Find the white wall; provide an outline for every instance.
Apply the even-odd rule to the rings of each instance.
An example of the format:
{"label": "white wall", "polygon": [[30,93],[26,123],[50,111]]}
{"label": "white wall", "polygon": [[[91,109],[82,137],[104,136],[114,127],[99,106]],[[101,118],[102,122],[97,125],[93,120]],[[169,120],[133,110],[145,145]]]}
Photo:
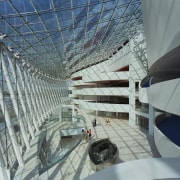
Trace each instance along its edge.
{"label": "white wall", "polygon": [[143,88],[139,87],[139,101],[143,103],[149,103],[147,92],[147,88]]}
{"label": "white wall", "polygon": [[180,147],[175,144],[168,139],[155,125],[154,127],[154,138],[156,146],[158,150],[162,157],[180,157]]}
{"label": "white wall", "polygon": [[148,97],[150,104],[151,104],[155,107],[164,111],[172,113],[178,115],[180,115],[180,108],[179,104],[180,100],[180,79],[177,79],[173,80],[165,81],[160,83],[154,84],[148,88]]}
{"label": "white wall", "polygon": [[179,21],[180,17],[180,11],[179,9],[180,5],[180,1],[178,0],[142,0],[143,14],[143,20],[145,31],[146,40],[147,46],[147,51],[149,67],[158,59],[165,54],[179,45],[180,45],[180,25]]}

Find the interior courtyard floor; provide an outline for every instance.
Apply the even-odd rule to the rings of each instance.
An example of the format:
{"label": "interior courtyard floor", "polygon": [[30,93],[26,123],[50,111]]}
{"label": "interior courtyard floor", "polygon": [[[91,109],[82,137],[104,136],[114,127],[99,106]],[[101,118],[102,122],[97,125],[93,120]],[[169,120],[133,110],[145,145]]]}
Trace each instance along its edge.
{"label": "interior courtyard floor", "polygon": [[[160,156],[156,149],[152,138],[148,136],[148,131],[135,125],[129,125],[128,120],[122,119],[117,119],[109,118],[111,124],[107,125],[104,117],[98,117],[91,115],[84,112],[78,112],[86,118],[86,124],[87,128],[92,130],[92,138],[86,142],[82,142],[62,161],[58,163],[48,170],[39,176],[39,180],[78,180],[83,179],[88,176],[96,172],[92,169],[90,165],[90,160],[88,154],[88,148],[90,144],[96,140],[104,138],[109,138],[112,142],[116,144],[119,152],[119,155],[115,163],[116,164],[121,163],[132,160],[145,158],[160,157]],[[96,117],[97,123],[96,127],[92,127],[92,120]]]}

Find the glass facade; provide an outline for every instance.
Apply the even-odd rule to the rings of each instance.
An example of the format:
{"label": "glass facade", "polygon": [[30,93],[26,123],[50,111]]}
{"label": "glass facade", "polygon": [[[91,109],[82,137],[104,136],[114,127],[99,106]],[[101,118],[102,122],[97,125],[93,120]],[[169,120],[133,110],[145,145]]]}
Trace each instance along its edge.
{"label": "glass facade", "polygon": [[5,38],[2,40],[5,44],[10,49],[26,62],[26,65],[30,65],[35,68],[40,72],[56,79],[66,79],[69,77],[70,73],[87,66],[107,59],[111,55],[130,38],[136,34],[142,29],[142,15],[141,11],[140,0],[77,0],[65,1],[52,0],[40,1],[32,0],[28,1],[24,0],[20,1],[15,0],[11,1],[0,1],[0,36]]}
{"label": "glass facade", "polygon": [[93,64],[107,60],[111,56],[127,43],[131,37],[137,34],[143,29],[142,22],[142,16],[140,0],[73,0],[69,1],[65,0],[46,0],[42,1],[32,0],[0,0],[0,146],[0,154],[1,168],[9,169],[11,178],[18,166],[24,166],[23,153],[29,149],[31,140],[35,137],[35,133],[40,130],[45,120],[51,113],[59,108],[61,104],[69,105],[70,103],[68,88],[70,84],[69,78],[72,73]]}

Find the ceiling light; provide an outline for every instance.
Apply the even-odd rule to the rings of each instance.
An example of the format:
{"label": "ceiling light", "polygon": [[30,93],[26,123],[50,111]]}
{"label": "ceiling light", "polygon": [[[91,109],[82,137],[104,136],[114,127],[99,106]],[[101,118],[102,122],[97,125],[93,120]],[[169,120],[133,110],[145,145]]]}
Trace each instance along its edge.
{"label": "ceiling light", "polygon": [[12,48],[11,47],[7,47],[10,52],[12,52]]}
{"label": "ceiling light", "polygon": [[5,38],[6,37],[8,36],[5,34],[2,35],[0,35],[0,38],[1,40]]}

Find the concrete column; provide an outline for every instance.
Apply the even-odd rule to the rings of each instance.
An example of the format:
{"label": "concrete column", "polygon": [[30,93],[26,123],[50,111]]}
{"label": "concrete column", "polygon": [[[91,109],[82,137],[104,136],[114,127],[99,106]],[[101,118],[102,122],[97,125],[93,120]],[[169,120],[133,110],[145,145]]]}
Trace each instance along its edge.
{"label": "concrete column", "polygon": [[154,108],[150,103],[149,106],[149,135],[153,136],[154,134],[154,117],[155,119],[154,112]]}
{"label": "concrete column", "polygon": [[130,76],[129,81],[129,124],[134,125],[136,124],[135,107],[135,83],[134,79]]}
{"label": "concrete column", "polygon": [[2,58],[1,61],[2,61],[2,65],[3,73],[5,77],[7,84],[10,94],[11,99],[12,101],[13,107],[15,111],[17,117],[20,125],[20,129],[22,134],[22,136],[24,140],[25,144],[27,148],[28,151],[30,149],[30,145],[28,140],[27,133],[25,129],[24,124],[23,125],[21,114],[19,112],[18,105],[15,95],[10,79],[6,66],[4,60],[4,58]]}

